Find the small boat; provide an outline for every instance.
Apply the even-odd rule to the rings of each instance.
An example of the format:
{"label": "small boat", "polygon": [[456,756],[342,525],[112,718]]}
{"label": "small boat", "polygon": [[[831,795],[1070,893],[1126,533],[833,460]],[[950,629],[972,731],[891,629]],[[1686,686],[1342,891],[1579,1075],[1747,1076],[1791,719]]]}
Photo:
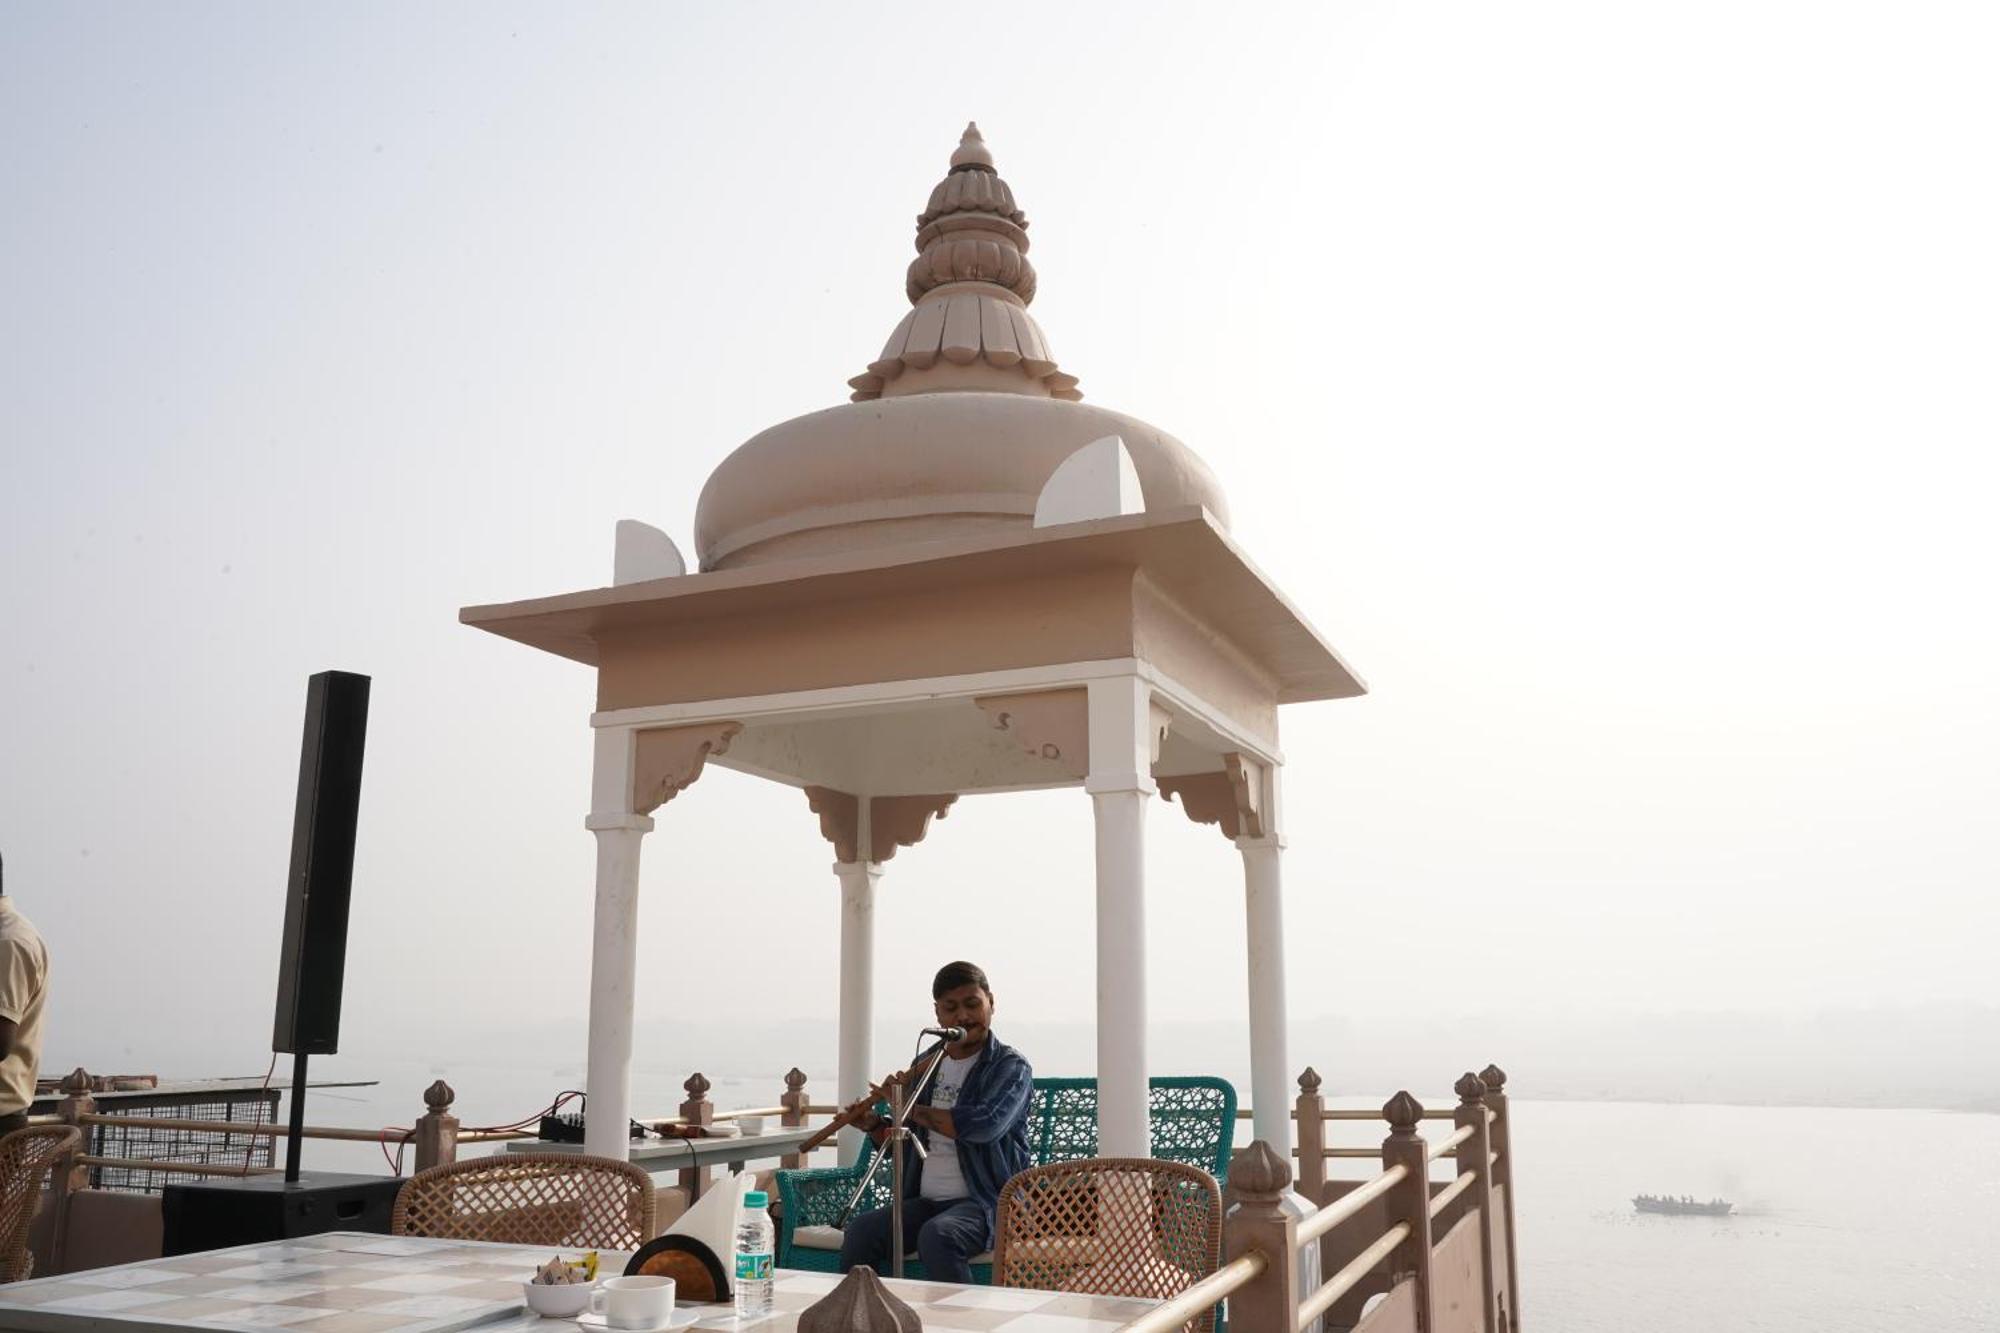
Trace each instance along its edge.
{"label": "small boat", "polygon": [[1672,1215],[1709,1216],[1727,1216],[1732,1213],[1734,1204],[1716,1197],[1704,1202],[1687,1197],[1640,1195],[1632,1199],[1637,1212]]}

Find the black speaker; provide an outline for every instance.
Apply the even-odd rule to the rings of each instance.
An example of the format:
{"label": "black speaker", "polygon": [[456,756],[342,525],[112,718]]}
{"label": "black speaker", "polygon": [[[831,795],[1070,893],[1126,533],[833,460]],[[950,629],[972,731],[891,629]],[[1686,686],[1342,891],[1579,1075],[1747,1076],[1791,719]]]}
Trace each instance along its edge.
{"label": "black speaker", "polygon": [[331,1054],[337,1051],[349,906],[370,686],[369,676],[329,670],[310,677],[300,765],[272,1050],[296,1054]]}
{"label": "black speaker", "polygon": [[165,1185],[161,1196],[162,1253],[170,1256],[318,1234],[338,1230],[388,1234],[395,1200],[406,1178],[314,1172],[293,1183],[273,1176]]}

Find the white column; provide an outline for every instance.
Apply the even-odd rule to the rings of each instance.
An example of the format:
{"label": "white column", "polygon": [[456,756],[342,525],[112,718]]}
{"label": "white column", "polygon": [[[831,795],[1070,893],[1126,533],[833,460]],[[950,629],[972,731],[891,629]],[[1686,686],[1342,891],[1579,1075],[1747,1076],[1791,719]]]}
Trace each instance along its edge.
{"label": "white column", "polygon": [[1251,1081],[1254,1137],[1269,1144],[1283,1158],[1288,1159],[1293,1145],[1291,1116],[1292,1098],[1287,1047],[1287,1009],[1281,868],[1282,838],[1276,835],[1236,840],[1244,861],[1245,876]]}
{"label": "white column", "polygon": [[1156,724],[1148,687],[1135,676],[1090,681],[1088,689],[1089,768],[1085,786],[1093,800],[1095,823],[1097,1010],[1099,1155],[1148,1158],[1151,1149],[1148,1107],[1145,898],[1144,889],[1144,812],[1156,790],[1151,774]]}
{"label": "white column", "polygon": [[654,826],[654,820],[631,809],[634,733],[628,728],[604,728],[596,734],[592,811],[584,823],[598,840],[586,1078],[585,1151],[592,1155],[626,1160],[629,1151],[630,1083],[635,995],[640,841]]}
{"label": "white column", "polygon": [[[837,1102],[843,1107],[866,1093],[874,1075],[872,1045],[874,1013],[875,891],[883,869],[879,864],[860,861],[836,863],[833,868],[841,887]],[[863,1139],[858,1130],[842,1129],[839,1140],[839,1159],[844,1166],[857,1158]],[[869,846],[863,838],[860,849],[865,857]]]}

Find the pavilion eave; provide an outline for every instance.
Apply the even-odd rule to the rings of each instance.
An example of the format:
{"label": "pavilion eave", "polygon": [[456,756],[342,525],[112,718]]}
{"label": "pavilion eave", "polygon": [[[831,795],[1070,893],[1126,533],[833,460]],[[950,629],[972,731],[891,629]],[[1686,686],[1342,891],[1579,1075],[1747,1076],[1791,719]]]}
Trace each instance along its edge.
{"label": "pavilion eave", "polygon": [[1354,697],[1366,693],[1366,685],[1271,581],[1246,558],[1211,514],[1196,506],[998,534],[794,559],[461,609],[461,623],[595,667],[600,637],[641,628],[665,628],[725,617],[777,614],[812,603],[962,584],[968,586],[1114,567],[1141,569],[1191,613],[1238,647],[1274,680],[1278,703]]}

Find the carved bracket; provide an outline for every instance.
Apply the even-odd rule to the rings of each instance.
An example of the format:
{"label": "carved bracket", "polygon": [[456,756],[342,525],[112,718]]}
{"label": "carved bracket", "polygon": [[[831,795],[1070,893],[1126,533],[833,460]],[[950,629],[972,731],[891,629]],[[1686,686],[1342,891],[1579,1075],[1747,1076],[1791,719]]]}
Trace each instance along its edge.
{"label": "carved bracket", "polygon": [[1087,692],[1079,688],[1041,692],[977,697],[972,702],[988,716],[994,728],[1012,736],[1026,753],[1061,766],[1068,775],[1080,778],[1086,774],[1089,760]]}
{"label": "carved bracket", "polygon": [[644,730],[637,733],[632,792],[632,810],[647,815],[699,779],[709,756],[726,753],[730,742],[743,728],[741,722],[731,721],[670,728]]}
{"label": "carved bracket", "polygon": [[1258,838],[1266,835],[1262,796],[1262,775],[1259,766],[1236,752],[1223,755],[1223,771],[1156,778],[1160,796],[1166,800],[1178,793],[1184,812],[1196,823],[1216,824],[1231,842],[1243,837]]}
{"label": "carved bracket", "polygon": [[899,848],[912,846],[922,840],[934,818],[942,818],[959,797],[955,794],[872,797],[870,811],[871,859],[878,863],[890,860]]}
{"label": "carved bracket", "polygon": [[857,861],[859,853],[859,799],[853,794],[822,786],[809,786],[803,789],[811,810],[818,815],[821,835],[834,845],[837,862],[848,863]]}
{"label": "carved bracket", "polygon": [[1171,729],[1172,715],[1157,703],[1149,703],[1149,726],[1148,737],[1150,762],[1155,764],[1159,761],[1164,743]]}
{"label": "carved bracket", "polygon": [[[891,859],[899,848],[912,846],[923,839],[933,818],[941,818],[958,798],[955,794],[874,797],[869,799],[869,860],[878,863]],[[821,833],[834,847],[837,860],[845,864],[859,860],[860,848],[859,818],[860,797],[822,786],[804,788],[811,810],[819,816]]]}

